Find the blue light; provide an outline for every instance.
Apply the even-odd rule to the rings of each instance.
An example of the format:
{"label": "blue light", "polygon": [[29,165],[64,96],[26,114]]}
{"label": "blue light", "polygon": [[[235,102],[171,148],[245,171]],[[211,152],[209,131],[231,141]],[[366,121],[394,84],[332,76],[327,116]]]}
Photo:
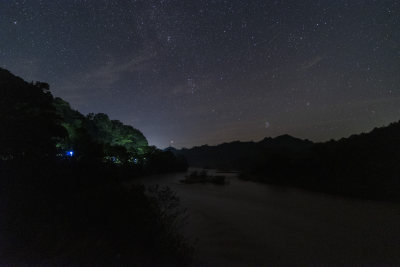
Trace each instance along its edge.
{"label": "blue light", "polygon": [[67,150],[66,155],[72,157],[74,155],[74,151],[70,150],[72,151],[68,151]]}

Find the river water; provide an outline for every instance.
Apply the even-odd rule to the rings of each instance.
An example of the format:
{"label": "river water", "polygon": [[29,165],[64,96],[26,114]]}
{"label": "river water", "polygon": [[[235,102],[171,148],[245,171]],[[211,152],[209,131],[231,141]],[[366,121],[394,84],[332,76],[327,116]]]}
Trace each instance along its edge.
{"label": "river water", "polygon": [[310,266],[333,265],[367,265],[371,266],[394,265],[400,266],[400,205],[390,203],[359,200],[251,182],[243,181],[237,178],[235,174],[225,174],[229,179],[229,184],[223,186],[210,184],[182,184],[178,181],[184,178],[184,173],[148,177],[142,181],[148,185],[154,184],[165,185],[177,192],[183,206],[187,208],[189,217],[183,232],[190,241],[194,242],[199,260],[206,266],[283,266],[306,265]]}

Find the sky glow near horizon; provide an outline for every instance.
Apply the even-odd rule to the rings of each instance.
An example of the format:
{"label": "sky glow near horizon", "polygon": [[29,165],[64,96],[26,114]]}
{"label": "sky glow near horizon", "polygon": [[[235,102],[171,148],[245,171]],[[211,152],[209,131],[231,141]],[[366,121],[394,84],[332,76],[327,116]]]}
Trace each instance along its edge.
{"label": "sky glow near horizon", "polygon": [[131,1],[60,1],[27,1],[0,1],[0,66],[27,80],[48,82],[54,95],[63,98],[82,113],[101,112],[141,130],[152,144],[162,148],[171,145],[178,147],[220,143],[235,140],[259,140],[265,137],[287,134],[316,141],[323,141],[369,130],[400,119],[400,7],[399,1],[347,0],[280,1],[244,0],[220,1],[173,1],[167,0]]}

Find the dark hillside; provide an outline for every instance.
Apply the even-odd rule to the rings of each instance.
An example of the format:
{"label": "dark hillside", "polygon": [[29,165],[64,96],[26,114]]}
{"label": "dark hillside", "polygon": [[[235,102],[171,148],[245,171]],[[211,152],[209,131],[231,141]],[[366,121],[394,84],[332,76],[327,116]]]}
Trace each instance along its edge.
{"label": "dark hillside", "polygon": [[239,141],[213,146],[202,146],[189,149],[182,149],[177,151],[176,153],[183,155],[191,166],[202,167],[206,167],[226,169],[242,169],[260,159],[270,155],[299,153],[310,148],[312,144],[312,142],[295,138],[288,135],[283,135],[275,138],[266,138],[259,142],[239,142]]}
{"label": "dark hillside", "polygon": [[0,70],[0,266],[61,265],[128,266],[132,265],[145,266],[186,266],[191,260],[191,249],[179,233],[184,213],[180,207],[178,197],[167,188],[147,188],[137,185],[127,188],[121,181],[148,174],[186,170],[186,162],[170,153],[149,146],[146,139],[140,131],[115,120],[110,120],[105,113],[85,116],[70,108],[68,103],[51,95],[48,83],[28,83],[4,69]]}
{"label": "dark hillside", "polygon": [[373,199],[388,199],[395,200],[400,198],[400,122],[395,122],[386,127],[376,128],[369,132],[323,143],[313,143],[307,140],[302,140],[286,135],[279,136],[275,138],[266,138],[259,142],[236,142],[213,146],[195,147],[191,149],[184,149],[177,151],[186,157],[190,165],[206,167],[234,169],[242,172],[242,177],[246,179],[269,183],[293,186],[319,191]]}

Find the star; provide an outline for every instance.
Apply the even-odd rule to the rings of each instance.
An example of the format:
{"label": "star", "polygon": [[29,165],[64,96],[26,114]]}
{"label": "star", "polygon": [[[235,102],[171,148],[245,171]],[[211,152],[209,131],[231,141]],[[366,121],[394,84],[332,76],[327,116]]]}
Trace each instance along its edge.
{"label": "star", "polygon": [[[48,82],[54,96],[63,98],[81,113],[103,112],[142,131],[151,144],[162,147],[170,143],[172,135],[183,146],[190,147],[206,143],[215,144],[233,140],[253,140],[265,138],[266,133],[273,135],[286,134],[288,130],[298,137],[319,141],[342,137],[397,120],[399,101],[398,49],[399,37],[395,33],[399,26],[397,0],[373,1],[361,7],[361,1],[307,1],[301,5],[283,1],[273,1],[267,5],[265,0],[209,1],[186,0],[184,5],[176,1],[107,1],[106,7],[97,0],[73,1],[21,1],[2,1],[0,12],[0,61],[3,66],[22,78]],[[320,127],[310,127],[311,122],[316,125],[326,125],[326,129],[335,127],[336,131],[322,131]],[[349,124],[344,121],[351,115],[355,123]],[[373,117],[372,108],[377,111]]]}

